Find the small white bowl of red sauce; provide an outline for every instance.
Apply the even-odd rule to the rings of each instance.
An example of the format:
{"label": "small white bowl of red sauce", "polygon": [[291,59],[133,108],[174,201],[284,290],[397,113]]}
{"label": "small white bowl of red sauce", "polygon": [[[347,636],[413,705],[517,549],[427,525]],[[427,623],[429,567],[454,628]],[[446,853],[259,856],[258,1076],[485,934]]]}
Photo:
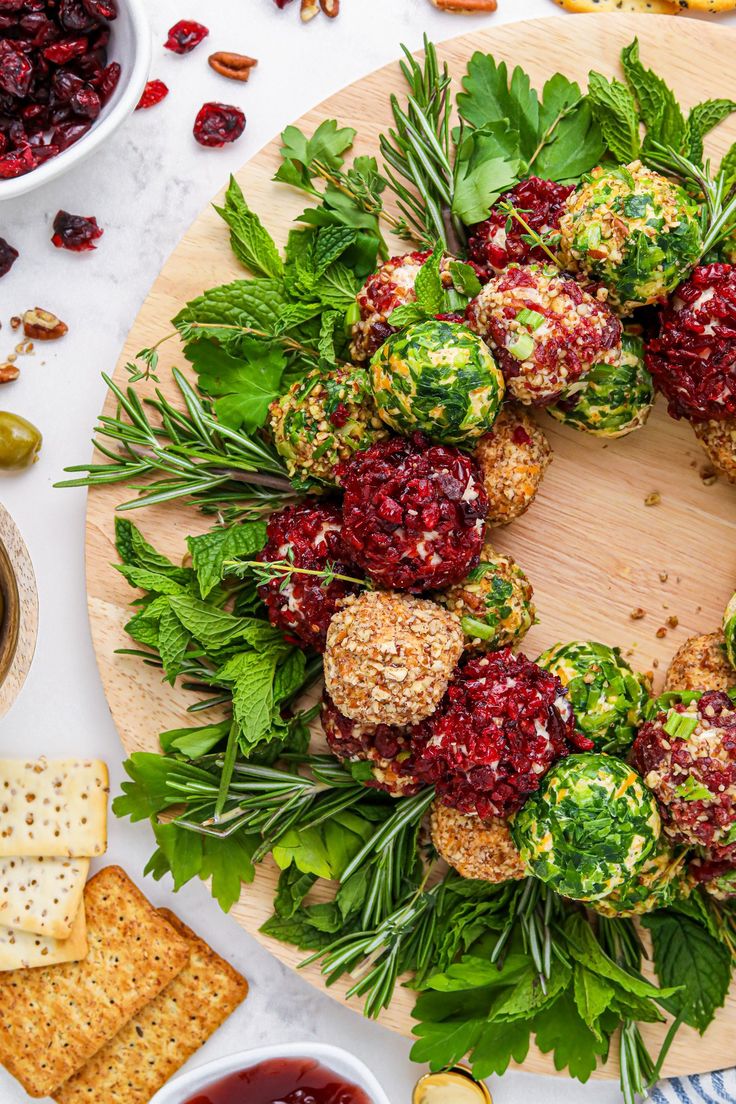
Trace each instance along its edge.
{"label": "small white bowl of red sauce", "polygon": [[312,1042],[297,1044],[276,1045],[238,1053],[218,1059],[175,1077],[153,1097],[151,1104],[278,1104],[284,1102],[309,1100],[317,1104],[390,1104],[389,1099],[373,1074],[360,1060],[341,1048]]}

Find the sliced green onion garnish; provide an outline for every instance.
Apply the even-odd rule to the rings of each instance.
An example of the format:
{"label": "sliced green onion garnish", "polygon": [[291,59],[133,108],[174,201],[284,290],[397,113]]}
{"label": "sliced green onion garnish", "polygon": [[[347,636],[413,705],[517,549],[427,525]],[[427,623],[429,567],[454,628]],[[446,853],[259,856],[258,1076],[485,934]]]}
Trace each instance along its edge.
{"label": "sliced green onion garnish", "polygon": [[484,622],[472,617],[466,616],[461,619],[461,626],[464,633],[472,638],[476,638],[484,640],[490,640],[495,636],[496,628]]}
{"label": "sliced green onion garnish", "polygon": [[672,712],[663,726],[666,733],[674,738],[686,740],[691,736],[697,727],[699,718],[690,714],[681,714],[676,712]]}
{"label": "sliced green onion garnish", "polygon": [[537,330],[544,322],[544,316],[538,312],[524,307],[516,316],[516,321],[523,325],[527,326],[533,331]]}
{"label": "sliced green onion garnish", "polygon": [[520,334],[514,344],[508,347],[508,352],[517,359],[521,361],[525,360],[530,356],[534,349],[534,342],[532,338],[529,334]]}

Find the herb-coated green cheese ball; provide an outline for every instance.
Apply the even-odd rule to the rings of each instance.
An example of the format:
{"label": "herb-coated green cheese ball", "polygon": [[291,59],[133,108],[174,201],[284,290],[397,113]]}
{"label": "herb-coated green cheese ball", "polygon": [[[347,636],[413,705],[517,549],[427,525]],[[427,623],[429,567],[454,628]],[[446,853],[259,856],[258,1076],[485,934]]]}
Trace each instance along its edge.
{"label": "herb-coated green cheese ball", "polygon": [[646,422],[654,401],[655,394],[653,381],[644,364],[644,345],[641,338],[624,333],[621,351],[614,363],[602,363],[595,365],[585,377],[572,385],[558,403],[546,409],[557,420],[574,428],[599,437],[613,438],[622,437],[643,426]]}
{"label": "herb-coated green cheese ball", "polygon": [[660,839],[656,848],[644,861],[636,875],[606,897],[591,903],[591,907],[600,914],[610,918],[632,917],[667,907],[681,894],[687,894],[690,888],[684,873],[684,865],[687,852],[683,849],[674,852],[664,839]]}
{"label": "herb-coated green cheese ball", "polygon": [[407,436],[418,429],[439,442],[456,444],[479,437],[488,432],[493,425],[504,395],[505,386],[502,374],[488,348],[480,338],[461,325],[440,321],[427,321],[413,325],[387,339],[371,360],[371,377],[374,397],[381,419],[397,432]]}
{"label": "herb-coated green cheese ball", "polygon": [[334,471],[338,463],[351,457],[356,450],[364,449],[388,434],[373,401],[367,371],[357,368],[347,368],[326,374],[318,369],[310,372],[270,406],[270,423],[276,449],[285,460],[288,472],[298,489],[308,489],[320,484],[335,485]]}
{"label": "herb-coated green cheese ball", "polygon": [[732,666],[736,668],[736,594],[734,594],[727,604],[724,614],[723,621],[723,632],[725,640],[725,647],[727,658]]}
{"label": "herb-coated green cheese ball", "polygon": [[659,839],[661,827],[656,801],[637,773],[619,759],[601,754],[575,754],[554,764],[538,789],[511,821],[512,837],[530,874],[549,884],[562,896],[588,901],[606,896],[635,876]]}
{"label": "herb-coated green cheese ball", "polygon": [[596,750],[614,754],[623,754],[632,743],[650,693],[650,684],[645,676],[634,671],[622,657],[619,650],[600,643],[587,641],[557,644],[543,653],[537,661],[539,665],[560,678],[573,707],[578,729],[594,743]]}
{"label": "herb-coated green cheese ball", "polygon": [[581,186],[567,201],[567,208],[560,221],[560,257],[565,267],[607,287],[609,292],[609,303],[624,314],[636,307],[660,301],[680,283],[697,262],[701,251],[702,239],[697,206],[679,186],[634,160],[630,165],[611,168],[599,166],[583,179]]}
{"label": "herb-coated green cheese ball", "polygon": [[461,626],[466,636],[465,648],[473,650],[489,651],[518,643],[536,621],[532,586],[522,569],[511,557],[498,553],[486,542],[481,552],[480,562],[463,581],[435,595],[436,600],[460,618]]}

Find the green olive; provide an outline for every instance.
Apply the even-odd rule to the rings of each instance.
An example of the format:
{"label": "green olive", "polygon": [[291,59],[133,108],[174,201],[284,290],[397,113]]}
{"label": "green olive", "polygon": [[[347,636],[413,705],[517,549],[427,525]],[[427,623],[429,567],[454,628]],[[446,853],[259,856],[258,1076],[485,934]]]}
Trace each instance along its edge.
{"label": "green olive", "polygon": [[6,411],[0,411],[0,472],[18,471],[28,468],[36,461],[42,444],[42,435],[34,425],[22,417]]}

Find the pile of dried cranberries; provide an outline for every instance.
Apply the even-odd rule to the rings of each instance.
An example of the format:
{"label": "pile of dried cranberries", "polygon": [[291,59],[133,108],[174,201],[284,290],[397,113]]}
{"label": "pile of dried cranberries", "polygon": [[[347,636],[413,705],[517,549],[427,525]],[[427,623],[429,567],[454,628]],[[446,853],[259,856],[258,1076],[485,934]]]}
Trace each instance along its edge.
{"label": "pile of dried cranberries", "polygon": [[14,178],[29,172],[78,141],[90,128],[116,87],[120,76],[120,66],[115,62],[108,63],[109,22],[117,17],[116,0],[0,0],[0,178]]}

